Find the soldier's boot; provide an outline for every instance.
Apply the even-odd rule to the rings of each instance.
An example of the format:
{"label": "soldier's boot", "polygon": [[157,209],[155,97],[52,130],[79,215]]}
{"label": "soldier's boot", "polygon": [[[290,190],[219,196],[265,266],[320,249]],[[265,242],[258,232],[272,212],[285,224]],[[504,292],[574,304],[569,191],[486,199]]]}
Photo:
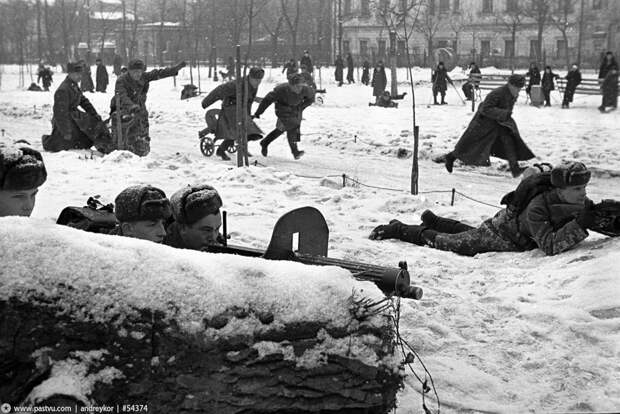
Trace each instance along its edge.
{"label": "soldier's boot", "polygon": [[434,230],[438,232],[443,233],[455,234],[467,231],[473,229],[474,227],[465,224],[457,220],[450,219],[435,215],[432,211],[426,210],[422,213],[421,217],[423,225],[430,229]]}
{"label": "soldier's boot", "polygon": [[394,238],[421,246],[428,245],[433,246],[438,232],[434,230],[430,229],[425,226],[415,225],[408,225],[401,222],[393,218],[388,225],[381,225],[376,227],[368,237],[373,240],[394,239]]}
{"label": "soldier's boot", "polygon": [[434,93],[433,96],[433,100],[434,100],[433,104],[435,105],[439,105],[439,102],[437,100],[437,93]]}
{"label": "soldier's boot", "polygon": [[297,146],[297,142],[289,142],[292,154],[293,155],[295,160],[297,160],[301,158],[305,153],[303,150],[299,150]]}
{"label": "soldier's boot", "polygon": [[453,153],[454,152],[448,152],[445,156],[444,162],[446,169],[449,173],[452,173],[454,164],[455,160],[456,162],[456,158]]}
{"label": "soldier's boot", "polygon": [[446,105],[448,103],[445,100],[445,93],[442,93],[441,96],[441,103],[442,105]]}
{"label": "soldier's boot", "polygon": [[229,161],[230,159],[226,152],[226,149],[228,149],[230,144],[232,144],[232,140],[224,140],[218,147],[216,153],[221,159],[225,161]]}
{"label": "soldier's boot", "polygon": [[283,132],[276,128],[260,141],[261,150],[261,154],[266,157],[268,156],[268,147],[271,142],[272,142],[281,135],[283,134]]}

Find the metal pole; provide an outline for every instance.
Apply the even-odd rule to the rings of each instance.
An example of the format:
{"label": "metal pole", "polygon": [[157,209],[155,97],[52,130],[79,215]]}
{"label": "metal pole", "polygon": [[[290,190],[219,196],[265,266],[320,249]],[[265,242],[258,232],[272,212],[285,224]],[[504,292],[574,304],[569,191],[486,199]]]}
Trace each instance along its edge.
{"label": "metal pole", "polygon": [[235,81],[236,87],[236,116],[237,158],[237,166],[240,167],[244,166],[244,157],[243,136],[242,138],[243,130],[242,126],[243,118],[243,110],[244,106],[242,100],[242,88],[243,88],[241,76],[241,48],[239,44],[236,47]]}

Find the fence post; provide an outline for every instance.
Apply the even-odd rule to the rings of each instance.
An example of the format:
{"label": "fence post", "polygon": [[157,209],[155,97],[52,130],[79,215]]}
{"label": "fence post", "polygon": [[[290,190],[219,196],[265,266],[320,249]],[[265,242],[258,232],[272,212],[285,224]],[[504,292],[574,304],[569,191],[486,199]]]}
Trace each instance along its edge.
{"label": "fence post", "polygon": [[342,184],[343,188],[346,187],[346,175],[344,172],[342,175]]}
{"label": "fence post", "polygon": [[451,206],[454,206],[455,196],[455,188],[452,188],[451,193]]}

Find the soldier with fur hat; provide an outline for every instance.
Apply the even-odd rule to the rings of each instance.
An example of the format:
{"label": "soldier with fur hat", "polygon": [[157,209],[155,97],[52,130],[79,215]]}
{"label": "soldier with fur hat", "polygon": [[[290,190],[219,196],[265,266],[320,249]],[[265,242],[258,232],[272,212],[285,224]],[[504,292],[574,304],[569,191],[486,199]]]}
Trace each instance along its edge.
{"label": "soldier with fur hat", "polygon": [[520,91],[525,84],[525,78],[521,75],[511,75],[506,85],[495,89],[488,94],[480,105],[470,124],[457,143],[454,150],[443,156],[437,158],[433,161],[444,163],[447,170],[451,173],[456,159],[460,159],[464,164],[471,165],[487,166],[491,163],[488,157],[493,156],[507,160],[513,177],[519,176],[522,171],[517,161],[532,159],[534,155],[521,138],[517,125],[512,116],[512,112]]}
{"label": "soldier with fur hat", "polygon": [[220,210],[223,202],[217,191],[212,186],[204,184],[196,186],[187,186],[174,193],[170,199],[174,221],[166,229],[167,234],[164,243],[170,247],[203,251],[207,251],[210,245],[218,244],[219,231],[222,221]]}
{"label": "soldier with fur hat", "polygon": [[304,153],[304,151],[299,150],[297,144],[300,140],[300,128],[303,110],[312,104],[315,99],[315,94],[312,88],[305,84],[302,74],[294,74],[287,83],[278,85],[264,97],[255,113],[252,117],[257,118],[275,101],[275,112],[278,119],[275,129],[271,132],[260,142],[262,156],[268,156],[268,145],[285,132],[287,133],[287,137],[291,151],[295,159],[299,159]]}
{"label": "soldier with fur hat", "polygon": [[[82,63],[68,63],[67,68],[68,73],[66,78],[57,89],[54,95],[54,100],[52,124],[53,128],[51,135],[43,135],[42,140],[43,147],[46,151],[55,152],[72,149],[87,149],[95,145],[98,150],[107,153],[111,151],[109,147],[111,139],[108,131],[96,110],[90,102],[83,94],[78,84],[82,78],[83,68]],[[85,112],[80,111],[78,107],[82,108]]]}
{"label": "soldier with fur hat", "polygon": [[[234,145],[236,134],[237,119],[236,114],[236,97],[237,89],[235,80],[234,80],[218,86],[205,97],[202,101],[202,107],[205,109],[217,101],[222,100],[221,112],[218,119],[215,137],[223,140],[220,144],[216,153],[224,160],[230,160],[225,150]],[[252,104],[255,100],[258,88],[264,75],[264,70],[260,68],[254,67],[249,70],[249,75],[243,78],[242,85],[247,83],[247,95],[245,101],[247,118],[246,116],[247,137],[248,141],[257,140],[262,138],[263,134],[259,127],[254,123],[250,116]],[[245,93],[246,88],[244,87],[241,94]]]}
{"label": "soldier with fur hat", "polygon": [[37,151],[29,147],[0,144],[0,217],[9,216],[30,216],[35,204],[38,188],[46,181],[47,175],[46,169],[41,154]]}
{"label": "soldier with fur hat", "polygon": [[[140,156],[146,156],[150,151],[150,143],[148,117],[148,112],[145,105],[150,82],[153,81],[177,75],[179,70],[187,64],[183,61],[172,67],[145,72],[146,68],[144,62],[138,59],[132,59],[128,65],[128,72],[121,75],[117,78],[115,86],[115,96],[111,101],[111,117],[113,125],[112,129],[113,134],[117,134],[118,128],[116,124],[117,118],[114,114],[116,107],[116,97],[118,97],[120,102],[120,110],[123,115],[130,114],[135,117],[138,117],[138,127],[124,132],[126,144],[126,149]],[[113,142],[118,142],[116,138]]]}
{"label": "soldier with fur hat", "polygon": [[[507,195],[503,201],[509,205],[475,229],[458,221],[437,216],[428,210],[422,213],[422,225],[407,225],[397,220],[392,220],[389,224],[376,227],[368,237],[377,240],[395,238],[422,246],[428,246],[469,256],[491,251],[524,251],[539,248],[547,255],[555,255],[572,248],[588,236],[587,229],[591,227],[595,219],[592,201],[586,197],[586,187],[590,179],[590,171],[580,161],[554,167],[550,172],[545,172],[525,178],[514,192]],[[550,187],[541,185],[545,178]]]}
{"label": "soldier with fur hat", "polygon": [[172,213],[170,203],[165,194],[161,189],[147,185],[135,185],[125,189],[116,197],[114,213],[119,223],[112,233],[118,235],[152,241],[158,243],[162,243],[166,235],[165,225]]}

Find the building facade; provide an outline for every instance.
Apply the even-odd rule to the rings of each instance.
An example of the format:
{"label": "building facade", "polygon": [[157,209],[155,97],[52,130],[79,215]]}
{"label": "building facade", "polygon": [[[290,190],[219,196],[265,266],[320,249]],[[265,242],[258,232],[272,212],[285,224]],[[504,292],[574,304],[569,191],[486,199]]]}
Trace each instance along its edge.
{"label": "building facade", "polygon": [[[341,53],[345,54],[349,52],[360,62],[366,58],[374,61],[387,58],[390,46],[389,33],[393,29],[397,34],[395,44],[397,64],[406,65],[406,43],[414,65],[424,66],[433,65],[439,60],[438,49],[444,48],[442,56],[451,55],[451,64],[465,64],[472,59],[485,66],[492,65],[498,67],[525,67],[530,61],[561,67],[580,58],[583,67],[598,67],[601,55],[608,50],[617,52],[620,46],[620,1],[610,0],[427,0],[423,1],[401,0],[337,0],[333,12],[341,17],[342,25]],[[407,16],[407,44],[401,16]],[[539,22],[543,29],[539,49]],[[577,47],[581,31],[581,50]],[[337,37],[333,43],[340,43]],[[334,30],[336,37],[340,31]]]}

